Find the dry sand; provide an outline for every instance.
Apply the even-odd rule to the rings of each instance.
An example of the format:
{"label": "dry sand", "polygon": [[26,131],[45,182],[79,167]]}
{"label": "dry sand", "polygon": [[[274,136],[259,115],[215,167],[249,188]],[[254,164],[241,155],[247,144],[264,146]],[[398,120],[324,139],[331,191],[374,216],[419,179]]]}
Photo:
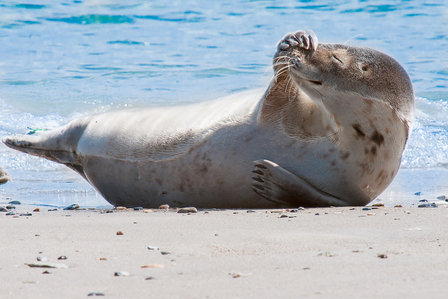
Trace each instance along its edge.
{"label": "dry sand", "polygon": [[[447,298],[448,264],[448,210],[445,205],[437,208],[393,207],[364,210],[360,208],[341,208],[309,209],[289,212],[284,210],[257,210],[249,213],[245,210],[203,211],[192,214],[180,214],[173,211],[115,211],[109,214],[102,210],[49,211],[45,207],[29,216],[17,216],[21,212],[35,208],[18,205],[16,217],[0,213],[1,258],[0,265],[1,298],[83,298],[96,293],[115,298],[381,298]],[[48,259],[45,263],[61,263],[68,268],[31,268],[25,264],[36,263],[37,256]],[[128,272],[130,276],[113,276],[117,271]],[[67,260],[57,260],[61,256],[66,256]],[[151,251],[148,246],[159,247]]]}

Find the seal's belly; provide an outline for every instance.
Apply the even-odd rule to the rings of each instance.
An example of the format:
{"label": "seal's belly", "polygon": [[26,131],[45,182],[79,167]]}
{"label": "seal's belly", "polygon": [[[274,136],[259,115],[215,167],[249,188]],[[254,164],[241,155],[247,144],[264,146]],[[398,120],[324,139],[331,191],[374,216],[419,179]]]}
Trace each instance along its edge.
{"label": "seal's belly", "polygon": [[115,205],[132,206],[157,207],[162,204],[169,204],[173,206],[193,206],[205,208],[238,207],[242,208],[259,206],[259,201],[266,208],[275,206],[269,202],[263,203],[251,189],[250,164],[244,165],[225,166],[221,163],[214,163],[205,159],[201,162],[195,162],[191,158],[162,162],[144,161],[132,162],[121,160],[89,156],[83,158],[84,172],[87,178],[106,199]]}
{"label": "seal's belly", "polygon": [[268,208],[276,205],[257,196],[251,188],[251,181],[252,161],[257,158],[262,147],[255,147],[247,144],[241,136],[249,134],[257,135],[250,126],[246,125],[241,130],[234,127],[230,129],[223,128],[197,146],[193,146],[181,155],[172,158],[160,160],[145,159],[133,160],[83,153],[82,160],[83,170],[87,178],[107,200],[115,205],[157,207],[162,204],[168,203],[172,206],[193,206],[207,208],[233,207],[237,208],[252,207],[258,206]]}
{"label": "seal's belly", "polygon": [[340,158],[337,163],[333,163],[339,154],[336,150],[331,155],[323,155],[322,152],[331,152],[326,144],[319,145],[315,144],[303,146],[297,144],[288,146],[282,140],[266,137],[273,135],[257,131],[232,135],[216,136],[200,146],[177,158],[160,161],[144,160],[133,161],[93,155],[83,155],[82,160],[83,170],[90,183],[109,201],[115,205],[157,207],[162,204],[168,204],[172,206],[193,206],[205,208],[222,208],[226,207],[243,208],[273,208],[279,205],[258,196],[252,189],[253,161],[266,158],[275,162],[326,192],[342,198],[359,197],[359,185],[349,177],[350,173],[345,171],[347,165]]}

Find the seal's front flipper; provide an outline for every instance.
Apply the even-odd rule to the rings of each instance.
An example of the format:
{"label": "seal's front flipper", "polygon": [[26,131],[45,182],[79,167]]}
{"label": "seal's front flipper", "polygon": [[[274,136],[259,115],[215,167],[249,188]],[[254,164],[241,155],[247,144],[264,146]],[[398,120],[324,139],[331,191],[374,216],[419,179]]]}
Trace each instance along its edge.
{"label": "seal's front flipper", "polygon": [[285,169],[275,163],[268,160],[256,160],[254,164],[252,189],[259,195],[268,200],[283,206],[306,206],[310,207],[327,206],[343,206],[348,205],[344,201],[330,194],[324,192],[318,189],[308,182]]}

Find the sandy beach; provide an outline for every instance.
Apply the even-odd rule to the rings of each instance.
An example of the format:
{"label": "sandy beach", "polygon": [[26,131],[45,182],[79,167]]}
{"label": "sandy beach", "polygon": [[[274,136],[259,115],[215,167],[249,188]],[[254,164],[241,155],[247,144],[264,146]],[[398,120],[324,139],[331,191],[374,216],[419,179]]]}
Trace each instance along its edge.
{"label": "sandy beach", "polygon": [[446,205],[440,205],[436,208],[399,207],[333,208],[290,210],[200,210],[196,213],[178,213],[174,210],[62,210],[50,211],[45,207],[39,207],[40,212],[24,213],[37,207],[20,205],[15,210],[15,216],[0,212],[1,238],[0,280],[2,284],[1,298],[79,298],[91,296],[102,296],[118,298],[385,298],[446,298],[446,282],[448,278],[448,232],[446,228],[447,210]]}

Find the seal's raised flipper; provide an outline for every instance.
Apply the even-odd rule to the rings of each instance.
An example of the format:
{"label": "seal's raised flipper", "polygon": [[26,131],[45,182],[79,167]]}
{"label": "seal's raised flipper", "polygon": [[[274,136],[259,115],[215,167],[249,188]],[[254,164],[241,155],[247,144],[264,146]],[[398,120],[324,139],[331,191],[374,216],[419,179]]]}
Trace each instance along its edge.
{"label": "seal's raised flipper", "polygon": [[[297,70],[304,68],[309,71],[311,70],[315,71],[316,67],[304,66],[306,62],[311,59],[318,49],[318,41],[316,35],[311,31],[296,31],[298,32],[288,34],[278,43],[276,52],[274,56],[273,66],[275,74],[274,78],[264,96],[262,107],[258,116],[258,120],[260,124],[270,126],[277,126],[281,125],[285,133],[293,138],[313,140],[321,138],[326,138],[333,135],[338,132],[339,128],[332,114],[325,106],[322,102],[322,95],[313,89],[316,86],[321,86],[322,82],[310,76],[305,78],[300,77]],[[303,81],[307,81],[313,88],[304,89]]]}
{"label": "seal's raised flipper", "polygon": [[256,160],[254,164],[252,189],[259,195],[270,201],[277,203],[284,206],[331,206],[344,206],[348,204],[342,200],[318,189],[308,182],[285,169],[273,162],[268,160]]}

